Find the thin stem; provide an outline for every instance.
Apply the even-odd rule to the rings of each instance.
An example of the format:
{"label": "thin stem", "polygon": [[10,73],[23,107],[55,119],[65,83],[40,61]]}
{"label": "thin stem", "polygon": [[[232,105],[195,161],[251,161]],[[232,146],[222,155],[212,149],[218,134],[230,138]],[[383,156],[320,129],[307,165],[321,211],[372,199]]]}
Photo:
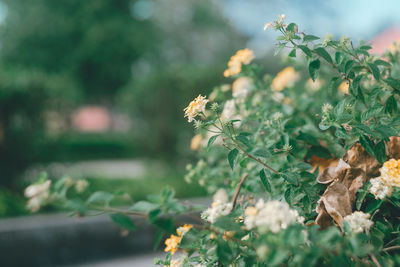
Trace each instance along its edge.
{"label": "thin stem", "polygon": [[250,154],[239,145],[237,141],[232,138],[233,141],[242,152],[243,153],[248,157],[254,160],[267,168],[276,174],[280,175],[281,173],[278,171],[274,169],[267,164],[263,162],[257,158],[253,156]]}
{"label": "thin stem", "polygon": [[377,259],[374,254],[370,254],[370,256],[372,260],[377,267],[382,267],[378,260]]}
{"label": "thin stem", "polygon": [[106,212],[113,212],[127,215],[131,215],[138,216],[147,217],[147,214],[136,212],[126,210],[122,210],[114,208],[108,207],[90,207],[91,209]]}
{"label": "thin stem", "polygon": [[400,248],[399,244],[398,246],[394,246],[381,249],[383,250],[381,251],[387,252],[388,251],[400,249]]}
{"label": "thin stem", "polygon": [[243,184],[247,178],[248,176],[248,174],[245,174],[237,185],[236,188],[235,193],[232,199],[232,210],[234,209],[236,205],[237,199],[239,195],[240,190]]}

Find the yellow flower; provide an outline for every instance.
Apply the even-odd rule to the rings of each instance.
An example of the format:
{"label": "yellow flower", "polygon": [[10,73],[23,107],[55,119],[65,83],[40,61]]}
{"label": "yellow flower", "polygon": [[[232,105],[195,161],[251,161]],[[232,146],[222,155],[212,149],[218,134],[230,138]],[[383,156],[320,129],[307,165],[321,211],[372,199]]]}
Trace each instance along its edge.
{"label": "yellow flower", "polygon": [[284,88],[292,86],[295,82],[299,80],[300,76],[299,75],[294,69],[293,67],[289,66],[284,69],[278,73],[272,82],[271,87],[273,91],[282,91]]}
{"label": "yellow flower", "polygon": [[255,58],[254,53],[253,51],[247,48],[237,51],[235,55],[231,57],[228,63],[228,67],[229,68],[224,71],[224,76],[227,77],[238,74],[240,73],[242,69],[242,65],[247,65]]}
{"label": "yellow flower", "polygon": [[167,252],[171,251],[172,256],[178,249],[179,244],[182,238],[182,237],[174,235],[171,235],[170,238],[169,238],[165,240],[165,244],[166,246],[164,251]]}
{"label": "yellow flower", "polygon": [[349,92],[349,83],[346,81],[344,81],[339,85],[338,90],[339,92],[343,94],[348,94]]}
{"label": "yellow flower", "polygon": [[255,207],[249,206],[251,207],[247,207],[245,210],[245,215],[248,216],[253,216],[257,215],[258,211],[256,207]]}
{"label": "yellow flower", "polygon": [[194,151],[199,149],[202,143],[203,139],[202,135],[198,134],[194,136],[191,140],[190,148]]}
{"label": "yellow flower", "polygon": [[177,230],[178,235],[181,237],[189,231],[193,226],[194,225],[188,224],[184,224],[184,226],[179,227]]}
{"label": "yellow flower", "polygon": [[391,186],[400,187],[400,160],[390,159],[391,160],[385,162],[382,168],[380,169],[381,175],[380,177],[384,184]]}
{"label": "yellow flower", "polygon": [[172,256],[178,249],[178,247],[184,234],[185,234],[194,226],[189,224],[185,224],[184,226],[178,228],[177,231],[178,236],[174,235],[172,235],[167,239],[165,240],[165,244],[166,246],[164,250],[166,252],[172,251],[171,252]]}
{"label": "yellow flower", "polygon": [[321,80],[317,79],[314,81],[310,78],[309,78],[306,83],[306,88],[310,90],[311,92],[315,92],[319,90],[322,86],[322,84]]}
{"label": "yellow flower", "polygon": [[197,116],[201,113],[204,113],[205,111],[206,104],[210,101],[204,97],[206,96],[203,96],[199,95],[199,96],[189,103],[188,108],[187,106],[184,110],[185,112],[185,116],[183,117],[188,117],[188,122],[192,122],[196,116]]}

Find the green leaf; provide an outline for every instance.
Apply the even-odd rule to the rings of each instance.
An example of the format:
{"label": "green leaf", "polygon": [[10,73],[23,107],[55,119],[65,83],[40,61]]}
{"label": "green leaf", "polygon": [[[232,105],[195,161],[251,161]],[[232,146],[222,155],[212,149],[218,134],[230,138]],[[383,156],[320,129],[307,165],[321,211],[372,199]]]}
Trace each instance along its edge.
{"label": "green leaf", "polygon": [[382,60],[379,59],[375,61],[374,64],[374,65],[378,66],[381,65],[386,67],[390,67],[392,66],[389,62]]}
{"label": "green leaf", "polygon": [[282,44],[278,45],[277,49],[275,51],[274,56],[278,55],[282,50],[285,46],[287,44],[285,43],[280,43]]}
{"label": "green leaf", "polygon": [[394,96],[395,95],[391,95],[387,100],[385,106],[385,111],[390,114],[395,115],[393,114],[397,114],[398,110],[397,102]]}
{"label": "green leaf", "polygon": [[271,157],[271,153],[267,150],[265,149],[259,148],[257,149],[252,153],[253,155],[258,157],[267,158]]}
{"label": "green leaf", "polygon": [[315,60],[310,62],[309,65],[309,71],[310,77],[311,77],[313,81],[315,81],[318,71],[320,67],[320,60],[318,59]]}
{"label": "green leaf", "polygon": [[375,156],[379,163],[383,164],[386,160],[386,152],[385,145],[384,141],[380,141],[380,142],[376,144],[374,148],[374,152]]}
{"label": "green leaf", "polygon": [[397,79],[395,79],[391,77],[390,77],[385,80],[391,87],[392,87],[399,91],[400,91],[400,81]]}
{"label": "green leaf", "polygon": [[272,192],[271,186],[266,176],[264,169],[262,169],[259,174],[260,178],[260,179],[266,190],[267,191],[270,193]]}
{"label": "green leaf", "polygon": [[307,46],[303,45],[298,45],[298,49],[299,47],[306,55],[310,57],[312,56],[312,52],[311,51]]}
{"label": "green leaf", "polygon": [[327,62],[332,63],[333,63],[333,61],[330,55],[326,50],[327,49],[325,49],[321,47],[317,47],[319,48],[315,48],[314,51],[320,56],[326,60]]}
{"label": "green leaf", "polygon": [[281,175],[283,179],[292,184],[296,184],[297,186],[298,182],[299,176],[297,173],[284,173]]}
{"label": "green leaf", "polygon": [[379,199],[380,200],[376,200],[374,199],[370,201],[369,201],[365,209],[365,213],[366,212],[371,214],[376,210],[382,205],[384,201]]}
{"label": "green leaf", "polygon": [[379,80],[380,78],[380,72],[378,68],[373,64],[371,63],[369,63],[367,64],[373,75],[376,80]]}
{"label": "green leaf", "polygon": [[295,33],[298,31],[298,26],[294,23],[290,23],[286,28],[287,31]]}
{"label": "green leaf", "polygon": [[92,204],[94,203],[101,204],[106,204],[110,203],[110,202],[114,197],[114,195],[110,193],[106,192],[99,191],[94,193],[88,198],[89,199],[85,202],[88,204]]}
{"label": "green leaf", "polygon": [[367,152],[372,156],[374,156],[374,152],[373,145],[372,141],[369,139],[370,138],[364,135],[361,135],[359,140],[361,145],[362,145]]}
{"label": "green leaf", "polygon": [[248,137],[244,136],[246,135],[240,135],[240,134],[236,136],[236,140],[240,141],[242,143],[248,147],[251,147],[250,141],[249,141]]}
{"label": "green leaf", "polygon": [[312,35],[306,35],[303,37],[303,41],[305,42],[309,42],[320,39],[319,37]]}
{"label": "green leaf", "polygon": [[211,146],[215,141],[219,135],[220,134],[212,136],[211,136],[209,140],[208,141],[207,148]]}
{"label": "green leaf", "polygon": [[292,49],[288,56],[291,57],[296,57],[296,49]]}
{"label": "green leaf", "polygon": [[228,161],[231,168],[233,171],[233,169],[235,165],[236,159],[239,153],[239,152],[236,148],[232,150],[228,153]]}
{"label": "green leaf", "polygon": [[343,54],[340,52],[336,52],[335,55],[335,60],[338,65],[341,61],[343,57]]}
{"label": "green leaf", "polygon": [[356,206],[357,210],[361,210],[360,209],[365,198],[368,192],[368,191],[364,189],[365,190],[359,190],[359,192],[357,194]]}
{"label": "green leaf", "polygon": [[241,231],[241,227],[238,223],[234,222],[233,218],[226,216],[222,216],[217,219],[217,221],[212,225],[221,228],[225,230],[234,231]]}
{"label": "green leaf", "polygon": [[136,227],[132,220],[127,216],[123,214],[115,213],[117,214],[110,214],[110,217],[113,222],[117,224],[123,228],[128,230],[133,231],[137,228]]}
{"label": "green leaf", "polygon": [[353,66],[355,62],[354,60],[348,60],[345,65],[344,71],[345,69],[345,75],[347,76]]}
{"label": "green leaf", "polygon": [[156,205],[150,202],[146,201],[140,201],[136,203],[129,208],[130,211],[139,212],[149,213],[149,212],[157,207]]}

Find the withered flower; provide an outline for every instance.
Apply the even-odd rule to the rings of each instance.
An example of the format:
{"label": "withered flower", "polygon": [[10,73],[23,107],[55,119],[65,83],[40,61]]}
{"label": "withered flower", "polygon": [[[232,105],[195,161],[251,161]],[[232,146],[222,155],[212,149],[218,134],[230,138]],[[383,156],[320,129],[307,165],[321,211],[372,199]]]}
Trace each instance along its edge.
{"label": "withered flower", "polygon": [[355,143],[345,154],[336,167],[328,167],[318,176],[317,181],[320,183],[329,185],[318,202],[318,205],[316,209],[318,215],[315,222],[323,228],[329,227],[332,223],[332,219],[335,224],[342,227],[343,223],[342,222],[344,217],[352,213],[352,208],[355,202],[357,192],[370,178],[378,176],[380,165],[381,166],[377,160],[366,152],[359,143]]}

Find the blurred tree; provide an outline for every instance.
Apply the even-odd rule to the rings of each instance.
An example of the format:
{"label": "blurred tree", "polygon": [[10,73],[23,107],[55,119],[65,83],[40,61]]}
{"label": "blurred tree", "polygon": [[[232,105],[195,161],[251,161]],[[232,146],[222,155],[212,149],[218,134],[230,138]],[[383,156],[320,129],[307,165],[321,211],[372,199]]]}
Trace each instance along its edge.
{"label": "blurred tree", "polygon": [[221,74],[232,52],[243,44],[244,38],[237,34],[220,14],[220,9],[214,1],[176,0],[139,0],[135,1],[129,0],[37,0],[33,1],[17,0],[1,0],[7,12],[5,20],[0,26],[0,103],[1,107],[0,122],[2,137],[0,144],[2,182],[9,181],[31,163],[44,158],[57,159],[56,153],[63,153],[61,147],[51,148],[45,146],[47,136],[44,127],[44,115],[49,111],[55,111],[67,117],[74,107],[84,104],[102,104],[112,109],[130,113],[133,119],[133,129],[130,135],[143,151],[142,155],[154,155],[163,152],[175,155],[177,150],[177,140],[188,133],[189,126],[185,124],[181,111],[190,99],[204,88],[208,88],[222,78]]}

